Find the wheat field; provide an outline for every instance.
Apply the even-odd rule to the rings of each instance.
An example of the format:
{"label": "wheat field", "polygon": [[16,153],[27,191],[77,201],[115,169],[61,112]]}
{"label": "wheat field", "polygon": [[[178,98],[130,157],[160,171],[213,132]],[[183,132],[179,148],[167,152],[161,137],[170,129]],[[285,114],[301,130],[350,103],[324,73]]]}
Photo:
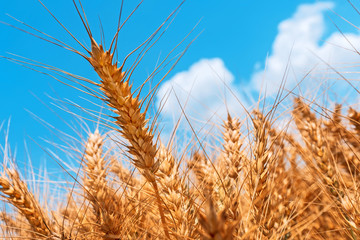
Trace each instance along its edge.
{"label": "wheat field", "polygon": [[[5,159],[1,169],[0,184],[1,199],[4,203],[0,214],[2,239],[105,239],[202,239],[206,240],[263,239],[360,239],[359,184],[360,176],[360,111],[354,107],[337,104],[330,110],[303,96],[287,93],[276,99],[270,106],[247,109],[245,116],[236,116],[229,111],[221,125],[215,126],[221,133],[214,143],[203,142],[196,134],[187,140],[185,149],[177,145],[177,138],[172,138],[167,142],[161,142],[161,123],[159,119],[160,109],[153,115],[152,102],[158,86],[154,86],[148,94],[140,94],[142,87],[150,83],[146,78],[141,86],[133,86],[132,75],[142,55],[151,47],[177,11],[173,12],[165,22],[139,47],[140,57],[127,67],[125,59],[116,59],[118,33],[114,34],[113,40],[107,48],[94,38],[81,4],[73,2],[88,34],[89,48],[83,47],[82,52],[38,32],[38,35],[82,57],[96,73],[99,80],[84,79],[45,65],[39,65],[42,69],[67,74],[73,87],[87,90],[99,113],[103,104],[109,113],[109,117],[99,116],[100,125],[87,135],[78,152],[79,169],[68,173],[72,180],[62,191],[61,201],[54,202],[50,199],[40,199],[39,193],[33,192],[12,159]],[[292,100],[292,105],[288,107],[286,125],[277,124],[279,113],[276,108],[285,99]],[[22,59],[11,59],[30,65],[35,63]]]}

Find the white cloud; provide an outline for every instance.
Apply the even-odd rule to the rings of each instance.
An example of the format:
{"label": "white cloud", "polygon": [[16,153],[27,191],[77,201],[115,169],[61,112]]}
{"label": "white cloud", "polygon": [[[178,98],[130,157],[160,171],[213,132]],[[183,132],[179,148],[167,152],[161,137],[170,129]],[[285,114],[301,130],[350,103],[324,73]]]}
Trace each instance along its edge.
{"label": "white cloud", "polygon": [[[250,95],[255,92],[266,91],[267,96],[274,95],[278,90],[284,75],[287,64],[289,63],[289,73],[286,77],[286,89],[292,89],[302,79],[309,70],[313,69],[310,81],[302,83],[302,89],[316,91],[325,80],[330,78],[341,78],[325,65],[320,59],[342,72],[341,66],[350,66],[343,63],[353,63],[358,61],[359,57],[353,50],[349,42],[356,48],[360,50],[360,35],[347,33],[343,35],[338,32],[330,34],[328,38],[324,39],[325,26],[324,13],[335,6],[332,2],[320,2],[300,5],[292,17],[281,22],[278,27],[278,33],[274,40],[270,54],[267,60],[263,62],[259,62],[254,65],[254,72],[247,86],[236,86],[234,77],[226,67],[221,59],[203,59],[195,63],[186,71],[177,74],[161,86],[157,98],[158,104],[164,96],[168,96],[162,111],[163,117],[177,119],[181,112],[179,104],[186,105],[186,111],[187,115],[206,122],[215,113],[224,118],[226,112],[225,103],[231,112],[238,113],[241,109],[238,99],[248,107],[249,103],[242,100],[250,98],[244,94]],[[344,92],[348,84],[341,81],[335,90]],[[237,99],[226,89],[225,85],[232,89],[237,97]],[[346,75],[349,79],[354,76]],[[176,93],[179,100],[175,98]],[[242,88],[242,93],[238,92]]]}
{"label": "white cloud", "polygon": [[[202,59],[194,64],[186,71],[178,73],[173,77],[162,85],[159,90],[157,95],[158,107],[163,99],[164,104],[162,110],[162,114],[177,120],[182,113],[181,107],[184,109],[186,114],[195,120],[204,121],[226,113],[225,102],[229,107],[230,109],[235,111],[234,106],[238,100],[228,91],[228,88],[233,89],[238,88],[234,84],[234,77],[231,72],[227,69],[223,61],[217,57],[213,59]],[[241,105],[237,103],[239,109]]]}
{"label": "white cloud", "polygon": [[[330,2],[319,2],[314,4],[304,4],[299,6],[295,14],[289,19],[283,21],[279,24],[278,33],[272,45],[272,51],[266,62],[266,69],[260,69],[253,74],[250,83],[251,86],[258,91],[266,89],[267,95],[271,95],[277,92],[282,81],[287,64],[289,63],[290,74],[286,77],[286,88],[290,90],[305,76],[305,74],[319,64],[319,66],[312,73],[312,77],[316,79],[321,76],[319,70],[327,68],[327,72],[323,71],[322,78],[326,74],[331,74],[331,72],[322,61],[322,60],[336,68],[339,63],[354,63],[359,56],[353,52],[352,47],[346,39],[353,44],[355,48],[360,48],[360,35],[346,33],[343,37],[339,32],[332,33],[327,39],[323,39],[323,37],[326,26],[324,19],[324,12],[334,7],[334,4]],[[303,83],[302,86],[306,86],[313,85],[312,89],[314,89],[314,80],[310,83]]]}

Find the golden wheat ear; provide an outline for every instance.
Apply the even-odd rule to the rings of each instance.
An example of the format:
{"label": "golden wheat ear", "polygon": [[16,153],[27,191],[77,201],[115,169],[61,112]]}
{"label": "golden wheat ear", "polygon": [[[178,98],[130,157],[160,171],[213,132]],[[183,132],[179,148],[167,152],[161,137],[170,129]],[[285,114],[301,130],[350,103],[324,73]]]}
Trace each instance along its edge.
{"label": "golden wheat ear", "polygon": [[123,226],[125,215],[125,210],[123,200],[118,195],[108,182],[107,176],[109,171],[108,160],[107,156],[103,153],[104,137],[100,135],[99,131],[97,129],[94,133],[90,134],[85,147],[86,147],[84,157],[84,179],[85,195],[91,204],[92,210],[88,215],[89,222],[91,223],[92,229],[94,236],[101,236],[105,239],[113,239],[123,235]]}
{"label": "golden wheat ear", "polygon": [[27,232],[29,236],[37,238],[49,238],[57,234],[50,226],[50,221],[48,217],[43,211],[39,203],[34,196],[29,190],[26,184],[21,180],[17,170],[5,168],[4,172],[0,178],[0,191],[3,195],[2,196],[11,204],[18,209],[21,215],[26,218],[32,231]]}
{"label": "golden wheat ear", "polygon": [[223,124],[223,134],[222,139],[223,137],[224,143],[222,144],[224,156],[220,159],[224,161],[223,166],[224,164],[223,171],[224,169],[223,178],[229,177],[236,180],[239,174],[243,167],[244,163],[244,157],[242,153],[241,148],[243,144],[241,137],[241,124],[237,118],[233,117],[228,113],[227,120]]}

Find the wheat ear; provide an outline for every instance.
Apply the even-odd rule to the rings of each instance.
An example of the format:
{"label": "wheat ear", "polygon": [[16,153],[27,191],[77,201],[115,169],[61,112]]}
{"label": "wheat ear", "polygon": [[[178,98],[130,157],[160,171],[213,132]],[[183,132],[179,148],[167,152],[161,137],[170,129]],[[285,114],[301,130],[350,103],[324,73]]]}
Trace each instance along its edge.
{"label": "wheat ear", "polygon": [[91,50],[90,55],[87,59],[101,79],[100,88],[104,95],[104,99],[115,114],[114,118],[116,123],[120,128],[117,129],[122,136],[130,143],[127,146],[129,153],[133,156],[132,161],[137,168],[152,185],[154,189],[156,198],[158,203],[159,212],[164,230],[165,235],[170,239],[165,218],[161,204],[162,201],[160,197],[155,175],[159,168],[159,162],[156,158],[157,148],[154,142],[154,136],[147,125],[146,112],[141,112],[141,101],[138,96],[134,96],[129,82],[129,78],[125,78],[125,71],[115,63],[113,63],[113,53],[104,50],[102,45],[98,45],[94,39],[90,36],[91,40]]}
{"label": "wheat ear", "polygon": [[164,207],[170,231],[174,237],[179,236],[186,238],[196,238],[197,234],[195,230],[198,225],[196,218],[193,196],[191,189],[185,184],[186,176],[179,173],[179,164],[169,150],[162,143],[158,152],[158,157],[161,162],[159,170],[157,174],[159,177],[159,183],[160,191],[165,207]]}
{"label": "wheat ear", "polygon": [[259,225],[263,235],[270,238],[272,233],[268,226],[272,221],[269,211],[270,202],[271,200],[270,196],[271,192],[270,185],[270,174],[274,164],[274,154],[270,151],[268,142],[269,134],[269,127],[267,117],[262,115],[259,111],[255,111],[252,120],[254,128],[254,142],[255,140],[253,151],[254,162],[251,163],[250,176],[250,191],[251,189],[254,218],[255,223]]}
{"label": "wheat ear", "polygon": [[108,169],[107,160],[103,153],[104,138],[100,135],[98,129],[92,134],[90,134],[86,144],[86,148],[84,156],[84,172],[85,170],[84,184],[86,191],[85,195],[87,196],[91,203],[94,211],[95,219],[95,223],[100,226],[100,230],[103,236],[103,239],[108,240],[116,238],[121,235],[122,225],[122,216],[123,212],[122,205],[122,201],[116,194],[113,188],[109,188],[107,178],[106,180]]}
{"label": "wheat ear", "polygon": [[[334,167],[331,161],[331,154],[328,148],[327,143],[324,136],[322,126],[322,121],[316,118],[315,114],[310,111],[309,105],[305,104],[300,98],[296,98],[293,113],[294,119],[298,129],[300,132],[308,148],[314,156],[315,163],[318,167],[319,171],[324,182],[334,197],[337,198],[342,194],[339,188],[339,183],[336,178],[335,171]],[[314,164],[310,161],[308,161],[310,167]]]}
{"label": "wheat ear", "polygon": [[224,142],[223,146],[224,152],[224,158],[226,167],[226,171],[229,177],[233,179],[237,179],[238,175],[242,168],[242,161],[243,156],[241,153],[242,142],[240,138],[241,136],[241,125],[238,119],[232,117],[229,113],[226,121],[224,121],[223,130],[224,128],[223,136]]}
{"label": "wheat ear", "polygon": [[5,198],[14,206],[19,210],[22,215],[26,218],[34,232],[34,236],[43,238],[50,237],[54,234],[53,233],[48,226],[49,220],[46,215],[43,214],[39,205],[32,194],[29,191],[25,183],[21,181],[18,172],[15,170],[5,169],[5,171],[9,177],[4,175],[0,177],[0,190]]}

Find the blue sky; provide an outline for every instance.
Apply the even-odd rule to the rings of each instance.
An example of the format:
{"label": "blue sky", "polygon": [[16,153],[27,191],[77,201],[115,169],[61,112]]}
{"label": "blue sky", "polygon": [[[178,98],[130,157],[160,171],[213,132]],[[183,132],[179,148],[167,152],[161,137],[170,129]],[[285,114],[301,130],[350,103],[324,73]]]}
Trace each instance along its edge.
{"label": "blue sky", "polygon": [[[134,76],[134,85],[139,86],[144,78],[154,69],[158,60],[164,56],[200,21],[199,25],[190,36],[190,40],[201,33],[175,68],[164,81],[155,104],[167,93],[174,91],[182,102],[187,100],[189,93],[191,97],[186,108],[189,114],[199,121],[204,121],[215,113],[221,116],[225,100],[231,110],[241,115],[240,107],[236,99],[230,97],[224,86],[224,81],[246,106],[250,106],[264,84],[270,96],[275,92],[285,70],[291,52],[291,69],[288,79],[290,89],[298,79],[319,62],[313,53],[337,67],[344,65],[352,67],[359,57],[341,34],[337,30],[332,21],[338,25],[355,47],[360,46],[360,36],[356,30],[329,10],[332,9],[358,26],[360,17],[346,1],[268,1],[260,0],[246,1],[188,0],[182,7],[176,18],[164,36],[144,59]],[[12,147],[16,149],[19,161],[26,161],[25,141],[28,146],[28,151],[35,165],[51,159],[38,145],[47,146],[46,140],[60,142],[57,131],[63,131],[71,135],[75,135],[71,127],[79,124],[68,114],[55,106],[60,104],[56,99],[64,99],[89,106],[84,99],[85,95],[56,81],[52,78],[4,59],[0,59],[0,67],[1,81],[0,96],[2,103],[0,114],[0,122],[6,122],[11,118],[9,137]],[[72,73],[93,79],[98,79],[85,60],[75,54],[38,39],[1,23],[0,28],[0,56],[13,57],[10,53],[15,54],[51,65]],[[149,36],[176,7],[181,1],[145,0],[143,4],[126,25],[120,35],[119,48],[119,60]],[[77,49],[81,49],[53,19],[37,1],[12,0],[3,2],[0,11],[0,20],[24,29],[24,26],[7,16],[8,14],[44,32],[62,40]],[[108,1],[104,4],[94,0],[83,3],[95,36],[99,39],[99,17],[101,20],[107,42],[113,36],[119,9],[119,1]],[[71,0],[59,1],[44,1],[45,4],[72,33],[83,43],[90,45]],[[163,119],[172,119],[179,110],[173,93],[164,108]],[[321,67],[313,79],[336,78]],[[125,17],[136,5],[136,1],[125,1],[124,10]],[[314,80],[304,83],[304,90],[313,89]],[[52,127],[45,127],[32,113],[49,123]],[[262,76],[267,58],[268,64],[267,76]],[[345,87],[340,83],[341,96],[347,94]],[[74,112],[86,117],[86,114],[72,107]],[[176,53],[185,48],[185,43]],[[89,123],[92,129],[96,124]]]}

